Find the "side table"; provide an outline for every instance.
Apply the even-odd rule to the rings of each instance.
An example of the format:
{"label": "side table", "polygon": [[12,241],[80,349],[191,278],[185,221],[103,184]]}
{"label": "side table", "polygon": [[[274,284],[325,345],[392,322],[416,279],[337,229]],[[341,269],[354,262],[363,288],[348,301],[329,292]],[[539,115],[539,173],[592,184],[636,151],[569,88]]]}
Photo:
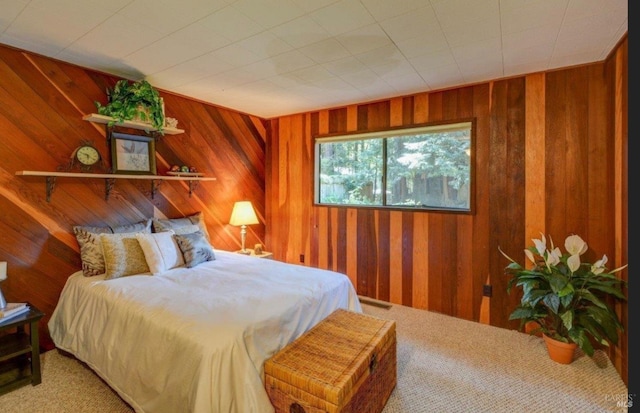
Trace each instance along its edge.
{"label": "side table", "polygon": [[[40,351],[39,342],[38,324],[44,314],[34,306],[28,303],[30,310],[22,314],[10,318],[0,323],[0,395],[1,395],[30,383],[35,386],[41,383]],[[28,325],[28,332],[24,329]]]}
{"label": "side table", "polygon": [[245,250],[249,253],[245,254],[241,252],[243,251],[239,250],[235,252],[237,253],[258,258],[273,259],[273,254],[272,252],[262,251],[262,253],[258,254],[257,255],[253,249],[247,249]]}

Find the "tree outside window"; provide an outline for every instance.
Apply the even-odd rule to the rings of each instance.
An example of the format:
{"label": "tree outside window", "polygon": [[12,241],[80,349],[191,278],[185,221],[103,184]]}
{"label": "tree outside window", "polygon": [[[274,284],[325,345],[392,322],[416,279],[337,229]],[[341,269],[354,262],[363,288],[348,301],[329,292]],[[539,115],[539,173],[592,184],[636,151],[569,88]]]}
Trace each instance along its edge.
{"label": "tree outside window", "polygon": [[367,206],[402,208],[443,209],[459,211],[469,211],[471,207],[471,150],[472,122],[465,122],[384,132],[321,138],[316,138],[316,174],[315,178],[316,204]]}

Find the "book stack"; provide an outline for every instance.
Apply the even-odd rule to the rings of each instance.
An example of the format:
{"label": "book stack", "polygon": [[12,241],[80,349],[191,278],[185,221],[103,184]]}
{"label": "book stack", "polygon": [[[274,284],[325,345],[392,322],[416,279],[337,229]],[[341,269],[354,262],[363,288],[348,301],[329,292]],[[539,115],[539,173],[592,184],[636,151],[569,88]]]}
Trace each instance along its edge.
{"label": "book stack", "polygon": [[19,315],[25,313],[29,311],[29,306],[25,303],[7,303],[6,307],[0,310],[0,324],[7,320]]}

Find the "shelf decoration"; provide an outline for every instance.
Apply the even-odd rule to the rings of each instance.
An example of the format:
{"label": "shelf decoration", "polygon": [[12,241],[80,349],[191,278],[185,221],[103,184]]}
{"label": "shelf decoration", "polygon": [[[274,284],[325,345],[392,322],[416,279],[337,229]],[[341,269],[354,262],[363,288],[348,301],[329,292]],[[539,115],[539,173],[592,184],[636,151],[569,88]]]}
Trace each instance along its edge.
{"label": "shelf decoration", "polygon": [[160,183],[167,180],[180,181],[186,181],[189,188],[189,196],[191,196],[193,191],[197,186],[200,181],[215,181],[216,177],[194,176],[174,176],[152,175],[114,174],[60,172],[36,171],[17,171],[15,174],[19,176],[38,176],[46,178],[46,201],[50,202],[51,195],[54,190],[57,177],[86,179],[87,178],[96,178],[105,180],[105,200],[108,200],[111,191],[115,183],[116,179],[126,179],[147,180],[151,180],[151,196],[153,199]]}
{"label": "shelf decoration", "polygon": [[95,102],[99,115],[108,116],[112,118],[108,123],[109,127],[117,124],[122,124],[126,121],[137,121],[150,126],[144,131],[148,132],[154,130],[162,135],[164,134],[165,120],[164,103],[158,91],[145,80],[130,82],[125,79],[117,81],[114,87],[107,89],[107,104],[103,105],[99,102]]}
{"label": "shelf decoration", "polygon": [[[95,113],[84,115],[82,119],[86,121],[110,125],[114,125],[116,121],[112,117]],[[148,133],[150,131],[155,131],[155,129],[151,128],[149,123],[145,123],[138,121],[128,120],[130,121],[117,122],[118,126],[120,126],[133,129],[142,130]],[[163,128],[164,135],[175,135],[184,133],[186,131],[184,129],[180,129],[168,125]]]}
{"label": "shelf decoration", "polygon": [[112,131],[110,135],[111,159],[113,173],[120,174],[131,174],[152,175],[156,175],[155,145],[155,141],[152,137],[138,135],[126,134]]}

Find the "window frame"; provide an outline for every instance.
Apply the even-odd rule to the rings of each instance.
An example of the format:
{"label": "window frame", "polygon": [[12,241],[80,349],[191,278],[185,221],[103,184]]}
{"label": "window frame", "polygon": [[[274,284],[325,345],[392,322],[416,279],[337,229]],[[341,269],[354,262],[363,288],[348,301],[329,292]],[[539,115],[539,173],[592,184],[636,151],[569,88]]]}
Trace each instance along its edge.
{"label": "window frame", "polygon": [[[358,131],[342,133],[321,134],[314,136],[313,143],[313,176],[311,177],[313,186],[313,205],[325,207],[373,209],[385,210],[438,212],[471,215],[475,213],[475,152],[476,130],[476,117],[445,121],[431,122],[400,127],[384,128],[368,131]],[[320,144],[324,143],[354,141],[358,140],[391,138],[398,135],[402,136],[413,133],[417,134],[421,132],[439,130],[458,129],[468,123],[470,128],[469,181],[469,208],[456,208],[428,206],[375,205],[353,204],[339,204],[319,202],[320,196]],[[383,167],[382,186],[386,189],[387,171],[387,145],[382,144]],[[386,197],[383,190],[382,202],[386,203]]]}

